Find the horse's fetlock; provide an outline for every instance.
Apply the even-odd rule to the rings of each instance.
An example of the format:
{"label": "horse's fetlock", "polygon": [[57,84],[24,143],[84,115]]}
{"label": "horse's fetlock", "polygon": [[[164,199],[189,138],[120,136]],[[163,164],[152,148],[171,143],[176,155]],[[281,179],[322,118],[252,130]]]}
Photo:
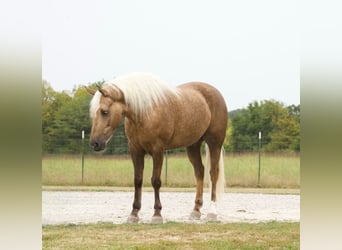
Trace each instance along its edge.
{"label": "horse's fetlock", "polygon": [[134,201],[133,204],[133,210],[135,210],[139,211],[141,208],[141,203],[137,201]]}
{"label": "horse's fetlock", "polygon": [[196,206],[197,205],[202,206],[203,204],[203,200],[197,199],[195,201]]}

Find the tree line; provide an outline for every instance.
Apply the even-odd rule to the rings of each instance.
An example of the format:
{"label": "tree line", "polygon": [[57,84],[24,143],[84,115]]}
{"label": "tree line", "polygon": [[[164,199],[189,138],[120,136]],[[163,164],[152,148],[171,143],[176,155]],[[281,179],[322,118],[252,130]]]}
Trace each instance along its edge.
{"label": "tree line", "polygon": [[[260,130],[262,136],[262,150],[266,152],[277,152],[281,151],[294,152],[300,151],[300,105],[294,105],[286,106],[281,102],[273,100],[265,100],[251,102],[247,108],[231,111],[229,113],[229,118],[224,147],[226,151],[234,152],[257,151],[259,142],[258,135]],[[89,104],[92,97],[82,86],[76,87],[69,93],[65,91],[59,92],[54,90],[46,80],[42,80],[42,87],[42,147],[43,154],[78,154],[83,150],[87,153],[92,152],[88,144],[91,127],[91,121],[89,117]],[[123,121],[115,131],[113,136],[107,147],[105,154],[128,154],[127,139],[125,136]],[[92,88],[96,88],[97,84],[102,85],[104,81],[99,81],[87,85]],[[81,135],[83,129],[85,133],[84,145],[82,145]],[[185,150],[183,149],[178,149],[177,152]]]}

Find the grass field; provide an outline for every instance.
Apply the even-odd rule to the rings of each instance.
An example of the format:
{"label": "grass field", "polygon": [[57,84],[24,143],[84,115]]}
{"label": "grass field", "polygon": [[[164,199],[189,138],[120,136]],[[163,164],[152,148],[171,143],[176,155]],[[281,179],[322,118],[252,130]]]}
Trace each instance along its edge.
{"label": "grass field", "polygon": [[43,249],[151,249],[257,249],[299,249],[300,242],[299,223],[274,222],[256,224],[240,223],[223,224],[217,223],[195,224],[169,223],[160,225],[142,224],[136,224],[132,225],[128,224],[118,225],[107,223],[80,225],[43,226],[43,233],[42,237]]}
{"label": "grass field", "polygon": [[[99,156],[90,156],[85,156],[84,165],[84,181],[83,185],[92,186],[106,186],[129,187],[133,187],[133,168],[132,163],[129,157]],[[270,155],[262,154],[261,161],[260,186],[264,188],[300,188],[300,159],[298,155]],[[42,160],[42,184],[56,186],[74,186],[81,185],[82,175],[82,171],[81,156],[45,156]],[[225,174],[226,182],[228,187],[257,187],[258,173],[258,154],[243,154],[239,155],[227,154],[224,159],[225,163]],[[168,157],[167,181],[165,177],[165,160],[164,163],[162,177],[163,186],[187,188],[195,186],[195,179],[192,166],[185,155],[172,155]],[[152,170],[152,158],[147,156],[145,161],[144,180],[144,187],[151,187],[150,180]]]}

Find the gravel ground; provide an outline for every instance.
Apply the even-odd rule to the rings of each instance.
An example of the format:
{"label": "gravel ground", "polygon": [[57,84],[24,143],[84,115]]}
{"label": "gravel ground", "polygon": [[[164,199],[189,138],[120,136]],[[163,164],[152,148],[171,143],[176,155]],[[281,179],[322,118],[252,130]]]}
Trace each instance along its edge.
{"label": "gravel ground", "polygon": [[[78,224],[102,222],[110,222],[116,224],[126,223],[127,218],[130,213],[133,200],[133,192],[104,192],[42,191],[42,221],[43,225],[69,224]],[[224,193],[217,207],[218,213],[218,220],[223,223],[240,222],[247,222],[252,223],[268,221],[300,221],[300,195],[281,195],[237,193]],[[161,192],[160,194],[163,207],[162,214],[165,221],[197,223],[206,222],[205,218],[209,208],[209,193],[204,193],[204,204],[202,210],[202,216],[200,221],[188,220],[194,204],[195,193],[189,192]],[[154,196],[152,192],[143,192],[142,201],[142,207],[139,215],[141,223],[150,223],[153,211]]]}

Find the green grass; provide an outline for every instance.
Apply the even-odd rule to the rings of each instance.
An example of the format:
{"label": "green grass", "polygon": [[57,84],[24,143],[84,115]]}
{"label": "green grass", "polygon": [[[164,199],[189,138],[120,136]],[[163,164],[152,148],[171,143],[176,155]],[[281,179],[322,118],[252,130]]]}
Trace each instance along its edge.
{"label": "green grass", "polygon": [[43,226],[43,233],[42,237],[43,249],[299,249],[300,235],[299,226],[298,222],[291,223],[283,222],[271,222],[258,224],[238,223],[225,224],[217,223],[196,224],[168,223],[160,225],[142,224],[126,224],[118,225],[107,223],[80,225]]}
{"label": "green grass", "polygon": [[[260,187],[271,188],[300,188],[300,160],[299,156],[293,155],[265,155],[267,154],[261,156],[260,167]],[[225,175],[228,186],[247,187],[256,187],[258,183],[258,154],[248,154],[246,155],[233,155],[225,157]]]}
{"label": "green grass", "polygon": [[[129,187],[133,187],[133,168],[132,163],[129,157],[99,156],[85,156],[84,165],[84,181],[83,185],[94,186],[106,186]],[[264,188],[300,188],[300,159],[298,155],[269,155],[263,154],[261,158],[261,171],[260,186]],[[81,185],[82,168],[81,161],[81,156],[45,156],[42,160],[42,184],[56,186],[74,186]],[[225,163],[225,176],[228,187],[257,187],[258,173],[258,154],[244,154],[240,155],[232,154],[227,154],[224,159]],[[167,187],[185,188],[195,187],[195,179],[192,166],[185,155],[177,156],[172,155],[168,157],[167,180]],[[150,180],[152,170],[152,160],[150,156],[145,158],[144,183],[144,187],[151,187]],[[165,160],[162,175],[163,186],[166,186],[165,171]]]}

